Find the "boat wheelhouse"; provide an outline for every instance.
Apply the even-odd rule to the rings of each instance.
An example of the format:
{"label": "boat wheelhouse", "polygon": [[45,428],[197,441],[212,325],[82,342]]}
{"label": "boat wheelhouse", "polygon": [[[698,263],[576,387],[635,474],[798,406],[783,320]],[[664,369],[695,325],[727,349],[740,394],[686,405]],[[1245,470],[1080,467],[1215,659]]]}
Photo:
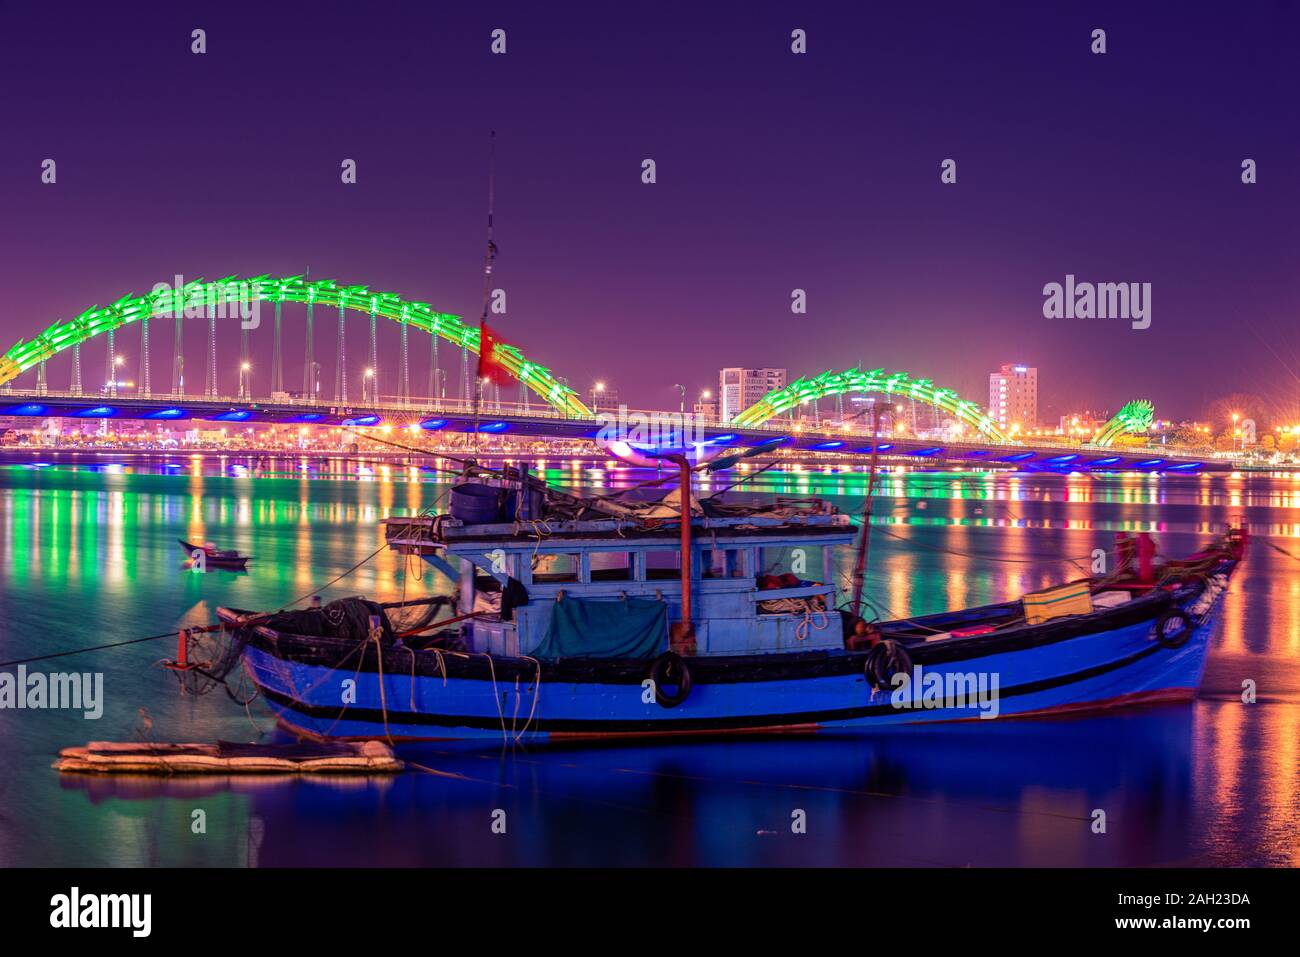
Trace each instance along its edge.
{"label": "boat wheelhouse", "polygon": [[[418,554],[458,583],[458,613],[466,617],[462,636],[468,649],[501,656],[533,655],[551,629],[555,603],[642,600],[662,604],[665,622],[682,621],[682,555],[678,523],[646,529],[618,519],[563,521],[543,529],[512,523],[466,524],[442,516],[385,520],[388,545],[406,554]],[[688,578],[696,655],[738,655],[843,647],[842,627],[835,609],[834,550],[851,544],[856,534],[847,516],[825,510],[788,510],[784,515],[696,518],[693,529]],[[512,581],[527,594],[527,602],[511,606]]]}

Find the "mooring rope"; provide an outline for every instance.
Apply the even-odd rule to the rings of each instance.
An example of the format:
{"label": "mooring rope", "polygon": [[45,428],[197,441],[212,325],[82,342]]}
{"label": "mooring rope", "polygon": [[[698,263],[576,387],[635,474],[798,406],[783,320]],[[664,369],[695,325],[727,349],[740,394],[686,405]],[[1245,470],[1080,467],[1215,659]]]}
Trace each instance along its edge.
{"label": "mooring rope", "polygon": [[94,651],[110,649],[165,638],[176,638],[177,632],[173,630],[165,633],[75,649],[15,660],[0,662],[0,668],[4,668],[64,657]]}
{"label": "mooring rope", "polygon": [[370,638],[375,642],[378,672],[378,681],[385,736],[390,746],[394,743],[390,732],[386,700],[386,691],[384,686],[383,655],[383,650],[380,640],[380,631],[376,630]]}

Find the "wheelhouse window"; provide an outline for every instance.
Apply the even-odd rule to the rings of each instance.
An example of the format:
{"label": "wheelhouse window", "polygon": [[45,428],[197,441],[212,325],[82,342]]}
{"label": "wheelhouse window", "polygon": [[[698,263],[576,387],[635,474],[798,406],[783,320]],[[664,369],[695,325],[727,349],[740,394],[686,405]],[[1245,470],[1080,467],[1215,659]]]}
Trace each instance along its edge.
{"label": "wheelhouse window", "polygon": [[580,581],[580,556],[575,553],[540,553],[532,558],[532,582],[544,584],[561,583],[575,583]]}
{"label": "wheelhouse window", "polygon": [[739,578],[748,576],[745,549],[735,548],[722,548],[720,549],[703,549],[701,553],[701,577],[706,578]]}
{"label": "wheelhouse window", "polygon": [[593,552],[589,554],[590,568],[590,578],[592,582],[621,581],[631,581],[634,577],[632,557],[630,552]]}
{"label": "wheelhouse window", "polygon": [[645,552],[646,580],[672,580],[680,577],[680,551],[674,550],[653,550]]}
{"label": "wheelhouse window", "polygon": [[791,546],[769,546],[761,549],[760,560],[757,574],[759,578],[769,577],[793,579],[800,581],[821,581],[824,574],[824,546],[800,544]]}

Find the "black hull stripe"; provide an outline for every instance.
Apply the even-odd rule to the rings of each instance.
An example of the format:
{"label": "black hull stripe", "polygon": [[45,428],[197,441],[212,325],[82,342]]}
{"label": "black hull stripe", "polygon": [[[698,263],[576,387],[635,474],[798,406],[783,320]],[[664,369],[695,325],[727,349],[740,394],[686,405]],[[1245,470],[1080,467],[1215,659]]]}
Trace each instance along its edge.
{"label": "black hull stripe", "polygon": [[[922,714],[940,709],[898,709],[889,704],[881,704],[793,713],[705,718],[615,719],[534,719],[528,727],[529,731],[552,732],[604,732],[737,730],[822,723],[914,710]],[[1153,641],[1150,646],[1118,660],[1061,676],[1029,682],[999,691],[998,699],[1017,697],[1062,687],[1122,669],[1163,650],[1163,646]],[[261,686],[263,694],[276,705],[309,719],[360,721],[383,727],[385,716],[382,710],[349,707],[342,711],[338,707],[305,704],[283,694]],[[460,727],[478,729],[501,729],[501,719],[389,710],[387,716],[388,724],[439,727]],[[516,724],[522,730],[524,721],[522,717]]]}

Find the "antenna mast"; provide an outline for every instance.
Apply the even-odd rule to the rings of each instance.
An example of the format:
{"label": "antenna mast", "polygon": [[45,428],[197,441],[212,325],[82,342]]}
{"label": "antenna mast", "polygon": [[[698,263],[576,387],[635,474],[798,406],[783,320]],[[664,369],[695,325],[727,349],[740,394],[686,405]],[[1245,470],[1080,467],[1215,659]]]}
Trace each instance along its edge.
{"label": "antenna mast", "polygon": [[495,190],[495,130],[490,135],[487,231],[482,306],[480,321],[479,361],[472,393],[475,440],[477,446],[479,427],[480,403],[483,386],[481,372],[485,359],[492,359],[483,355],[484,345],[483,337],[489,305],[492,267],[497,250],[493,238]]}

